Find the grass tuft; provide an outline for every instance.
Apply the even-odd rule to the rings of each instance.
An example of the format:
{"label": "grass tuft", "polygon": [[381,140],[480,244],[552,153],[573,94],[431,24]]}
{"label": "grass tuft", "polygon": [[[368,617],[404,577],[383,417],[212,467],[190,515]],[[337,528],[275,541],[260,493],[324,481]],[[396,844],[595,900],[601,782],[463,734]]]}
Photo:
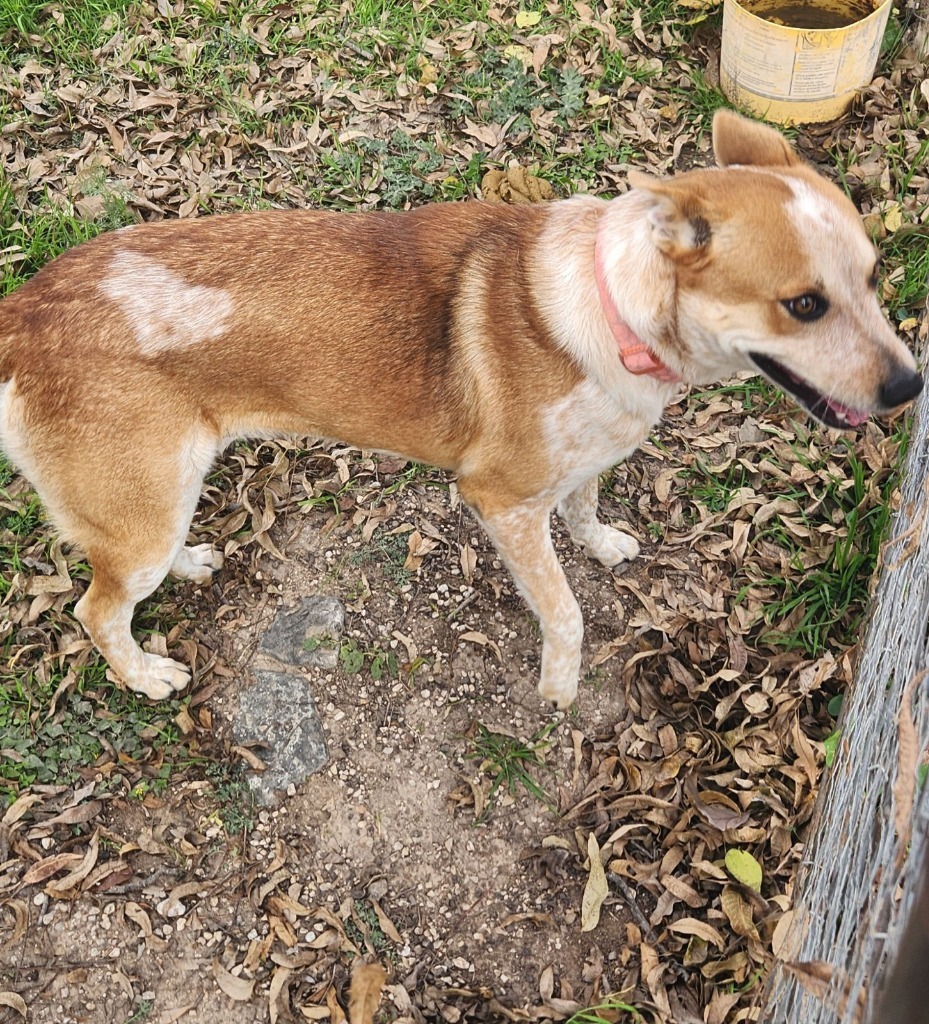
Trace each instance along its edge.
{"label": "grass tuft", "polygon": [[526,740],[490,730],[481,723],[476,723],[476,731],[473,737],[473,750],[466,755],[467,759],[479,762],[479,771],[490,779],[491,785],[484,811],[478,820],[485,821],[493,810],[501,787],[510,795],[515,794],[519,786],[550,809],[555,809],[552,801],[533,773],[544,766],[543,756],[551,746],[550,735],[559,723],[553,722],[543,727]]}

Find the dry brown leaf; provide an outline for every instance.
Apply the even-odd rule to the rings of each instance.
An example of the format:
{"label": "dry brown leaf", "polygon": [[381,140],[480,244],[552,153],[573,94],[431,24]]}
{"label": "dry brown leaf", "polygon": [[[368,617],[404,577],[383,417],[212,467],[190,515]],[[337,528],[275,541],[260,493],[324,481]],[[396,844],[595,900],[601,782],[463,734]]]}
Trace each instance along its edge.
{"label": "dry brown leaf", "polygon": [[10,899],[4,905],[14,912],[14,923],[12,931],[0,948],[0,957],[11,950],[19,941],[27,930],[29,918],[28,907],[24,901],[16,899]]}
{"label": "dry brown leaf", "polygon": [[458,639],[490,648],[494,652],[499,662],[503,661],[499,646],[482,632],[474,630],[469,630],[458,634]]}
{"label": "dry brown leaf", "polygon": [[99,851],[99,833],[97,830],[92,836],[87,850],[80,863],[67,875],[55,882],[51,882],[44,888],[47,894],[58,899],[67,899],[74,895],[77,888],[91,872],[96,863]]}
{"label": "dry brown leaf", "polygon": [[[840,1017],[845,1014],[851,990],[851,981],[843,970],[821,961],[784,963],[784,968],[789,974],[795,977],[803,989],[820,1000],[834,1006]],[[856,1003],[852,1018],[852,1024],[861,1024],[867,1000],[867,991],[863,986],[858,992]]]}
{"label": "dry brown leaf", "polygon": [[13,1009],[25,1018],[27,1015],[27,1006],[23,998],[16,993],[8,991],[0,992],[0,1006],[6,1006]]}
{"label": "dry brown leaf", "polygon": [[347,1020],[346,1015],[339,1004],[335,994],[334,989],[330,986],[326,992],[326,1002],[331,1020],[331,1024],[344,1024]]}
{"label": "dry brown leaf", "polygon": [[224,968],[217,957],[212,961],[212,973],[221,990],[234,1001],[245,1002],[252,998],[255,982],[234,975]]}
{"label": "dry brown leaf", "polygon": [[690,917],[674,921],[667,925],[669,931],[679,934],[695,936],[699,937],[705,941],[711,943],[721,950],[725,947],[725,939],[719,931],[706,922]]}
{"label": "dry brown leaf", "polygon": [[437,548],[438,544],[434,539],[424,538],[418,530],[413,530],[408,536],[408,553],[403,568],[409,571],[418,571],[425,557]]}
{"label": "dry brown leaf", "polygon": [[913,714],[913,693],[929,673],[924,669],[910,679],[903,692],[898,713],[898,752],[897,769],[892,789],[894,805],[894,823],[896,831],[897,852],[894,867],[899,871],[906,859],[909,848],[913,825],[912,818],[920,749]]}
{"label": "dry brown leaf", "polygon": [[[299,1007],[300,1012],[306,1020],[325,1020],[332,1017],[330,1006],[304,1006]],[[340,1019],[344,1022],[344,1014]]]}
{"label": "dry brown leaf", "polygon": [[791,948],[796,945],[796,940],[791,934],[795,914],[794,910],[787,910],[778,921],[772,935],[771,946],[774,956],[782,959],[791,957]]}
{"label": "dry brown leaf", "polygon": [[711,825],[721,831],[739,828],[750,820],[750,813],[741,809],[733,800],[723,794],[710,790],[701,792],[697,790],[695,778],[688,776],[684,782],[684,789],[698,814]]}
{"label": "dry brown leaf", "polygon": [[738,981],[744,980],[751,966],[751,961],[747,953],[740,951],[722,961],[712,961],[702,966],[700,972],[704,978],[712,980],[718,977],[732,978]]}
{"label": "dry brown leaf", "polygon": [[581,912],[581,931],[586,932],[595,929],[599,923],[601,907],[609,891],[605,873],[600,857],[600,850],[595,836],[592,832],[588,835],[587,848],[589,863],[589,876],[583,892]]}
{"label": "dry brown leaf", "polygon": [[380,904],[376,899],[371,898],[370,902],[376,916],[381,929],[387,937],[397,944],[402,944],[403,941],[401,935]]}
{"label": "dry brown leaf", "polygon": [[715,989],[704,1012],[704,1024],[724,1024],[731,1009],[742,998],[742,993],[738,991],[726,992],[721,989]]}
{"label": "dry brown leaf", "polygon": [[757,930],[753,920],[751,905],[744,899],[739,891],[733,886],[725,886],[720,898],[722,908],[734,932],[739,936],[757,938]]}
{"label": "dry brown leaf", "polygon": [[25,793],[16,799],[7,809],[2,820],[2,825],[11,825],[19,821],[31,807],[38,803],[42,803],[43,797],[35,793]]}
{"label": "dry brown leaf", "polygon": [[460,548],[459,562],[464,580],[469,584],[473,581],[474,574],[477,564],[477,554],[469,543],[465,542]]}
{"label": "dry brown leaf", "polygon": [[386,970],[378,963],[360,965],[352,974],[349,995],[349,1024],[373,1024],[375,1016],[387,978]]}
{"label": "dry brown leaf", "polygon": [[68,870],[84,860],[84,855],[76,853],[59,853],[43,859],[35,863],[22,877],[22,884],[27,885],[39,884],[61,871]]}
{"label": "dry brown leaf", "polygon": [[284,1014],[285,1018],[290,1018],[287,995],[287,984],[293,973],[290,969],[278,966],[273,972],[268,994],[270,1024],[277,1024],[280,1015]]}

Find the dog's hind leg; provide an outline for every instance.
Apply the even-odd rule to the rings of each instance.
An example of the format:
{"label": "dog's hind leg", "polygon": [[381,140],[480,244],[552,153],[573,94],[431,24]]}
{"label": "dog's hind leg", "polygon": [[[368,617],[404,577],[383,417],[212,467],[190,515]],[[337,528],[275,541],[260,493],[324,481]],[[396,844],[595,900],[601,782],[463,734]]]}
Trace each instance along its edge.
{"label": "dog's hind leg", "polygon": [[75,614],[116,675],[131,689],[156,700],[164,699],[185,688],[190,681],[190,672],[185,666],[174,660],[142,651],[132,636],[131,621],[137,603],[150,595],[164,579],[175,557],[173,549],[157,558],[149,547],[147,553],[124,550],[89,551],[88,556],[93,569],[93,576],[90,586],[75,607]]}
{"label": "dog's hind leg", "polygon": [[559,709],[567,709],[576,697],[581,661],[581,646],[583,635],[583,618],[555,552],[550,533],[550,507],[519,506],[506,511],[481,515],[480,520],[526,601],[539,618],[543,637],[542,667],[538,691],[543,698],[554,702]]}
{"label": "dog's hind leg", "polygon": [[599,522],[597,518],[598,492],[598,477],[592,477],[559,503],[558,512],[565,522],[572,539],[587,554],[608,567],[625,560],[631,560],[639,554],[639,544],[634,538],[619,530]]}
{"label": "dog's hind leg", "polygon": [[[156,700],[166,698],[189,685],[190,672],[182,663],[140,650],[130,631],[135,606],[151,594],[170,572],[205,583],[220,560],[205,544],[187,549],[184,545],[203,479],[216,447],[205,441],[200,445],[191,444],[173,452],[163,451],[146,459],[143,451],[134,460],[127,451],[119,464],[126,468],[105,487],[106,503],[102,505],[95,490],[85,489],[73,496],[67,516],[55,516],[64,524],[69,521],[66,534],[84,548],[94,573],[89,587],[75,607],[75,614],[115,673],[129,688]],[[85,479],[91,479],[97,452],[86,453]]]}

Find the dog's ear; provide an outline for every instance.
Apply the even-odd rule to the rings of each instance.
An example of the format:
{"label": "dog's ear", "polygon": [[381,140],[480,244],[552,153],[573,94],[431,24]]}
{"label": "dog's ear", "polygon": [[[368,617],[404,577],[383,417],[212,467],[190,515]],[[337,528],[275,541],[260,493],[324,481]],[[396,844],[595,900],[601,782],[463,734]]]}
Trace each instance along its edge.
{"label": "dog's ear", "polygon": [[802,159],[778,131],[770,127],[757,123],[728,110],[719,109],[714,116],[712,131],[713,151],[717,163],[721,168],[733,165],[764,166],[795,166],[803,163]]}
{"label": "dog's ear", "polygon": [[652,239],[657,247],[666,255],[675,260],[693,262],[703,257],[708,251],[712,233],[704,201],[694,189],[680,180],[671,179],[661,180],[640,172],[630,171],[629,182],[635,190],[647,193],[650,203],[648,215]]}

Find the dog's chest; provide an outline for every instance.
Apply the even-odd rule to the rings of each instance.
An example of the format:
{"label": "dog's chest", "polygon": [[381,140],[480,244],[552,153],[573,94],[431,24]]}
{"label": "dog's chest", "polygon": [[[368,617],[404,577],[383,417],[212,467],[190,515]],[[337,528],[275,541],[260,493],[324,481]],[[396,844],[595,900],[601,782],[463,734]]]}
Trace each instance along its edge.
{"label": "dog's chest", "polygon": [[652,428],[661,417],[665,403],[656,388],[628,403],[618,402],[604,389],[589,380],[574,389],[560,401],[548,407],[543,414],[543,435],[555,487],[560,496],[567,494],[589,478],[603,472],[632,454],[647,438]]}

